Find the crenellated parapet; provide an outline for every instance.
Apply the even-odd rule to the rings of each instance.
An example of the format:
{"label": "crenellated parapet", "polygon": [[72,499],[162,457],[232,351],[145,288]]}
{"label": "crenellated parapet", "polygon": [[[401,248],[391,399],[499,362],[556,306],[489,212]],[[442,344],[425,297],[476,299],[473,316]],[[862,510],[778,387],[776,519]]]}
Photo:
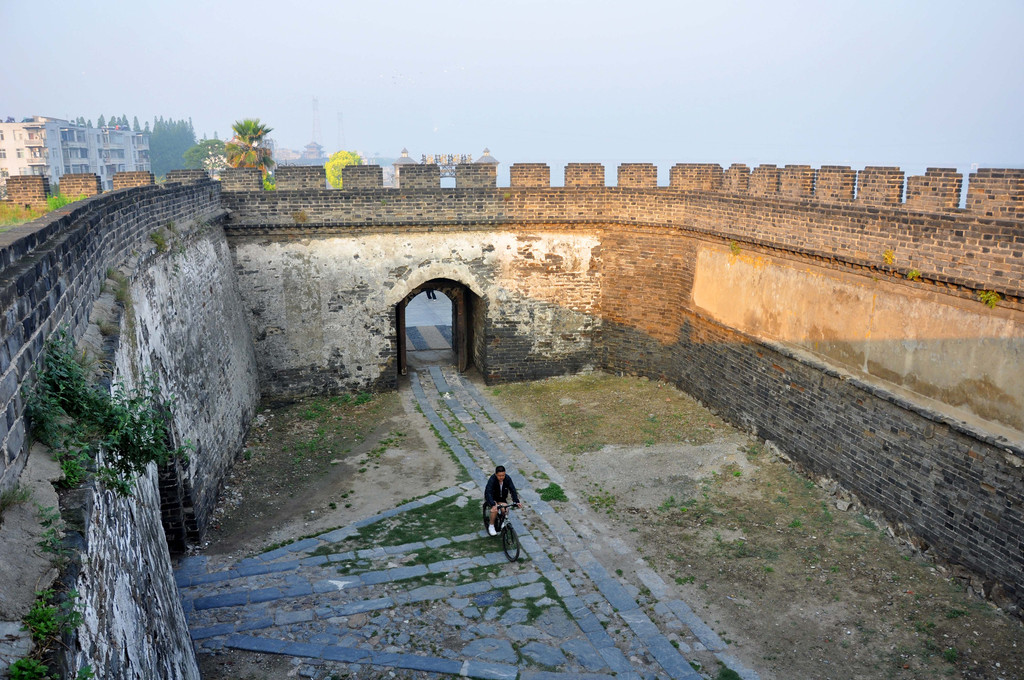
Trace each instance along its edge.
{"label": "crenellated parapet", "polygon": [[[675,191],[717,193],[771,199],[793,199],[897,207],[926,212],[967,212],[998,219],[1024,219],[1024,169],[980,169],[970,175],[965,209],[960,208],[965,178],[954,169],[931,167],[923,175],[907,177],[901,168],[890,166],[868,166],[858,171],[848,166],[826,165],[816,169],[809,165],[789,164],[781,168],[773,164],[760,164],[752,170],[744,163],[733,163],[727,170],[713,163],[678,163],[671,167],[668,187],[657,185],[658,167],[650,163],[623,163],[618,166],[615,186],[606,184],[606,168],[602,163],[568,163],[564,168],[564,188],[650,190],[666,189]],[[327,190],[322,167],[284,166],[277,169],[277,190]],[[559,189],[551,186],[551,167],[543,163],[516,163],[510,166],[510,189]],[[398,190],[415,191],[439,189],[442,181],[437,166],[411,164],[402,166]],[[456,188],[497,188],[496,166],[487,164],[460,164],[455,167]],[[383,189],[382,168],[371,166],[348,166],[343,170],[344,190],[357,191]],[[228,168],[221,173],[221,189],[226,192],[263,191],[260,170]],[[168,174],[168,181],[198,182],[203,171],[173,171]],[[120,185],[149,184],[146,173],[123,173]],[[39,182],[30,178],[11,178],[17,191],[17,182]]]}

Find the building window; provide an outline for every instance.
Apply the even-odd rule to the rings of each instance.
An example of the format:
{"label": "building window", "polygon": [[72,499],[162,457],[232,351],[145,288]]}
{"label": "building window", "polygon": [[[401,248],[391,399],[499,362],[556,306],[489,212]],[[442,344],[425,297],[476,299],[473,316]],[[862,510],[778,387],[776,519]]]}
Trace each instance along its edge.
{"label": "building window", "polygon": [[4,149],[0,149],[0,159],[3,159],[7,157],[6,154],[6,150]]}
{"label": "building window", "polygon": [[24,150],[22,149],[17,149],[16,153],[18,159],[24,158]]}

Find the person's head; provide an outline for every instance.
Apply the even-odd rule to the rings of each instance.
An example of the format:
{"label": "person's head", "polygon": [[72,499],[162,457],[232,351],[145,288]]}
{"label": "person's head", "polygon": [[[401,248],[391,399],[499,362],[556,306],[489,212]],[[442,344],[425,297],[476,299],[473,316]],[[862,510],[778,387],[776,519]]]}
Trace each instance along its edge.
{"label": "person's head", "polygon": [[500,465],[495,468],[495,475],[500,482],[504,481],[506,475],[506,471],[504,466]]}

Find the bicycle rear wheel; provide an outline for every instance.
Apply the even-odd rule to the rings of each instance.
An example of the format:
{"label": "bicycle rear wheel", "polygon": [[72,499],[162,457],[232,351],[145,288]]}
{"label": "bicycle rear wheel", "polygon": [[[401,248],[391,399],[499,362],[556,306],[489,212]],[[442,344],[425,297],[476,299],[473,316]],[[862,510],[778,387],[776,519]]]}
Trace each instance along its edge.
{"label": "bicycle rear wheel", "polygon": [[520,554],[520,544],[516,533],[510,522],[506,522],[502,530],[502,544],[504,553],[507,559],[511,562],[516,561]]}

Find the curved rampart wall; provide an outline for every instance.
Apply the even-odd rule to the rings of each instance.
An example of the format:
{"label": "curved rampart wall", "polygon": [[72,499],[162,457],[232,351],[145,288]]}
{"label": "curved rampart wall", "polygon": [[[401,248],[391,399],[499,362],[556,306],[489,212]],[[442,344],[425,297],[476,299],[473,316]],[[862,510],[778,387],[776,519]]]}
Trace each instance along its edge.
{"label": "curved rampart wall", "polygon": [[[192,441],[197,445],[187,461],[139,477],[133,496],[122,499],[94,482],[61,495],[61,514],[67,526],[66,544],[76,550],[64,577],[66,587],[78,590],[85,620],[62,651],[68,677],[87,664],[101,678],[198,678],[198,671],[171,569],[166,527],[182,542],[203,532],[224,472],[238,451],[259,397],[252,350],[222,229],[219,185],[209,181],[189,185],[173,184],[126,189],[94,197],[0,235],[0,278],[4,342],[0,354],[7,419],[4,434],[3,486],[16,484],[25,459],[26,417],[21,389],[29,389],[47,338],[62,325],[97,350],[107,377],[126,385],[137,384],[143,372],[154,372],[164,395],[175,395],[173,435],[176,444]],[[129,304],[115,303],[116,282],[107,278],[115,270],[129,277]],[[107,323],[102,336],[97,322]],[[120,332],[110,336],[110,324]]]}
{"label": "curved rampart wall", "polygon": [[[421,188],[398,190],[378,188],[349,191],[224,191],[224,203],[232,212],[226,228],[231,245],[288,239],[314,251],[319,240],[343,241],[370,234],[400,249],[413,238],[445,245],[465,237],[484,243],[494,234],[508,234],[523,242],[554,234],[566,242],[583,236],[601,290],[596,313],[586,312],[593,350],[602,368],[670,379],[741,424],[776,442],[808,468],[836,478],[942,556],[986,577],[980,587],[1012,610],[1022,604],[1024,436],[1021,425],[1024,376],[1024,224],[1020,221],[1021,171],[980,171],[972,178],[966,209],[959,209],[959,180],[940,170],[908,182],[906,203],[902,173],[883,168],[852,172],[762,166],[755,171],[673,168],[673,187],[654,187],[650,167],[620,168],[619,187],[593,187],[593,172],[573,172],[591,185],[549,188],[547,167],[530,164],[512,172],[513,186],[460,189]],[[403,263],[413,271],[432,259],[425,253]],[[510,379],[488,362],[489,380]],[[986,291],[998,294],[990,308],[979,299]],[[509,286],[495,277],[495,296]],[[496,307],[488,320],[501,319]]]}

